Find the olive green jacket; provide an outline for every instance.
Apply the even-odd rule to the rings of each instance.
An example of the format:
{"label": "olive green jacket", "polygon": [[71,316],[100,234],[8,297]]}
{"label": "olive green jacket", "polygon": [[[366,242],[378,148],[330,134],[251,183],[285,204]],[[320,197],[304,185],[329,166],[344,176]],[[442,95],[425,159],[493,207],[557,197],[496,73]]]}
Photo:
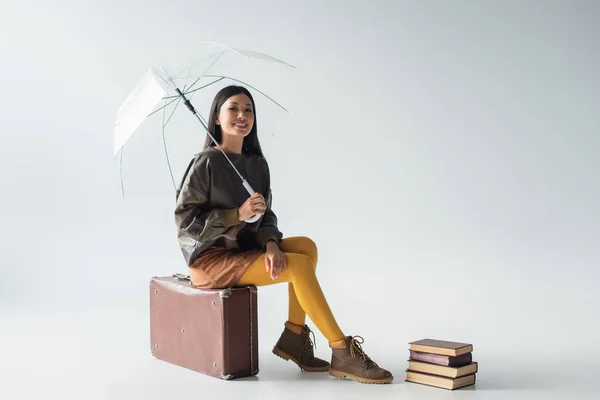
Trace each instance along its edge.
{"label": "olive green jacket", "polygon": [[192,264],[202,252],[212,246],[221,246],[229,249],[246,250],[260,248],[265,249],[267,241],[274,240],[277,244],[284,238],[277,225],[277,217],[271,208],[272,202],[272,192],[270,186],[270,174],[267,161],[262,156],[251,154],[227,154],[233,164],[254,190],[264,196],[267,204],[267,209],[260,219],[253,223],[240,222],[238,218],[238,209],[247,199],[249,195],[242,185],[241,180],[220,150],[211,147],[195,155],[185,173],[177,193],[175,216],[179,244],[188,267]]}

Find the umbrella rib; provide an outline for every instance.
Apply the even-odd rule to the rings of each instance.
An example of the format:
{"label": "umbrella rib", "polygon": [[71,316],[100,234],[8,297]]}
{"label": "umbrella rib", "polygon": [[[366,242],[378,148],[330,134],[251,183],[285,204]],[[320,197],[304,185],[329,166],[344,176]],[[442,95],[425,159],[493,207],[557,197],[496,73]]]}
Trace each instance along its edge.
{"label": "umbrella rib", "polygon": [[[166,124],[165,121],[166,110],[166,106],[164,107],[163,108],[163,119],[162,132],[162,136],[165,154],[168,166],[174,189],[176,190],[176,187],[170,163],[166,144],[165,129]],[[176,109],[179,104],[179,101],[176,106],[174,108],[170,116],[169,117],[169,121]]]}
{"label": "umbrella rib", "polygon": [[124,147],[121,147],[120,152],[120,174],[121,186],[123,200],[125,197],[124,190],[123,171],[123,151]]}
{"label": "umbrella rib", "polygon": [[[182,99],[178,99],[178,101],[176,105],[168,118],[166,122],[164,122],[164,117],[163,120],[163,126],[166,126],[169,122],[177,108],[180,103],[180,100]],[[166,107],[162,108],[165,109],[166,109]]]}
{"label": "umbrella rib", "polygon": [[[186,86],[185,84],[182,93],[183,91],[185,95],[186,94],[190,93],[189,90],[190,89],[195,86],[195,85],[217,61],[221,58],[224,53],[225,52],[220,52],[218,56],[203,72],[200,76],[198,76],[196,80],[188,87],[188,92],[186,92]],[[190,78],[191,74],[191,70],[194,64],[191,64],[188,70],[188,76],[186,80]]]}
{"label": "umbrella rib", "polygon": [[[193,87],[206,73],[221,57],[224,53],[225,52],[221,52],[217,58],[209,65],[199,77],[195,80],[193,84],[189,86],[189,88]],[[192,67],[191,65],[188,71],[188,80],[190,77],[190,72]],[[185,86],[183,91],[184,93],[185,91]]]}
{"label": "umbrella rib", "polygon": [[212,82],[202,86],[193,90],[189,90],[189,89],[194,86],[192,84],[184,94],[189,94],[194,93],[198,91],[216,83],[224,79],[223,77]]}
{"label": "umbrella rib", "polygon": [[[236,53],[241,56],[249,59],[254,57],[248,55],[243,53],[236,49],[226,45],[220,43],[209,41],[205,41],[201,43],[217,45],[225,48]],[[284,61],[264,53],[255,51],[251,51],[251,53],[255,54],[259,54],[270,59],[286,65],[290,67],[295,68],[296,67]],[[242,51],[247,51],[248,53],[247,49]]]}
{"label": "umbrella rib", "polygon": [[179,75],[184,74],[187,69],[188,71],[188,76],[189,74],[189,70],[195,65],[212,57],[216,55],[218,55],[217,60],[224,54],[224,51],[220,51],[213,53],[197,61],[192,63],[189,67],[184,68],[175,74],[174,74],[170,77],[173,79],[183,79],[179,77]]}
{"label": "umbrella rib", "polygon": [[177,101],[179,96],[175,97],[176,96],[170,96],[166,97],[163,97],[164,100],[171,99],[171,100],[162,107],[161,107],[147,115],[147,117],[148,117],[162,110],[174,102]]}
{"label": "umbrella rib", "polygon": [[233,80],[248,86],[260,93],[264,96],[270,100],[282,109],[287,112],[289,112],[287,109],[270,97],[258,89],[247,83],[237,79],[228,76],[214,75],[206,75],[204,76],[211,77],[219,77]]}

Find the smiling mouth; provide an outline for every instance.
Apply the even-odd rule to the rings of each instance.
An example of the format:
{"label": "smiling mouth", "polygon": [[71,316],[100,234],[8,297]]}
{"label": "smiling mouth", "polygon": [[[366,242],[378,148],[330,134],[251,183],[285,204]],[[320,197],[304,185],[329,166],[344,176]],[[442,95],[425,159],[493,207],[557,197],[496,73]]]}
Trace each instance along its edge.
{"label": "smiling mouth", "polygon": [[242,124],[234,123],[233,125],[234,127],[245,128],[249,125],[245,124]]}

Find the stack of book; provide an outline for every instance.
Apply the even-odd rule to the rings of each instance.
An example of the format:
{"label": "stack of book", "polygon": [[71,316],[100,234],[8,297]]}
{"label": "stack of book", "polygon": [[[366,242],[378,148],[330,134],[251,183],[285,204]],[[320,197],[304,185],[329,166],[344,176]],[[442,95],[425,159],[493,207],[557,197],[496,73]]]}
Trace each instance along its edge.
{"label": "stack of book", "polygon": [[478,371],[478,363],[473,361],[472,353],[473,349],[472,344],[430,339],[424,339],[409,343],[410,358],[406,372],[406,381],[452,390],[475,384],[475,375]]}

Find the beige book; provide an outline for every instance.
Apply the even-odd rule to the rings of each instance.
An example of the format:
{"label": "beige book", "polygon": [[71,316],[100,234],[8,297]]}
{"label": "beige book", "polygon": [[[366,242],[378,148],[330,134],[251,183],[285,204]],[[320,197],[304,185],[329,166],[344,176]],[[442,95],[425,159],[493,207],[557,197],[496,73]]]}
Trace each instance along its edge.
{"label": "beige book", "polygon": [[447,377],[452,378],[456,378],[473,374],[478,372],[478,363],[476,362],[460,367],[452,367],[439,365],[423,362],[412,360],[408,360],[408,369],[412,371],[425,373]]}
{"label": "beige book", "polygon": [[428,353],[452,356],[456,356],[467,353],[472,352],[473,348],[472,344],[439,340],[433,339],[423,339],[421,340],[409,343],[410,349],[411,350]]}
{"label": "beige book", "polygon": [[417,372],[406,370],[406,381],[436,387],[452,390],[475,384],[475,374],[453,379]]}

